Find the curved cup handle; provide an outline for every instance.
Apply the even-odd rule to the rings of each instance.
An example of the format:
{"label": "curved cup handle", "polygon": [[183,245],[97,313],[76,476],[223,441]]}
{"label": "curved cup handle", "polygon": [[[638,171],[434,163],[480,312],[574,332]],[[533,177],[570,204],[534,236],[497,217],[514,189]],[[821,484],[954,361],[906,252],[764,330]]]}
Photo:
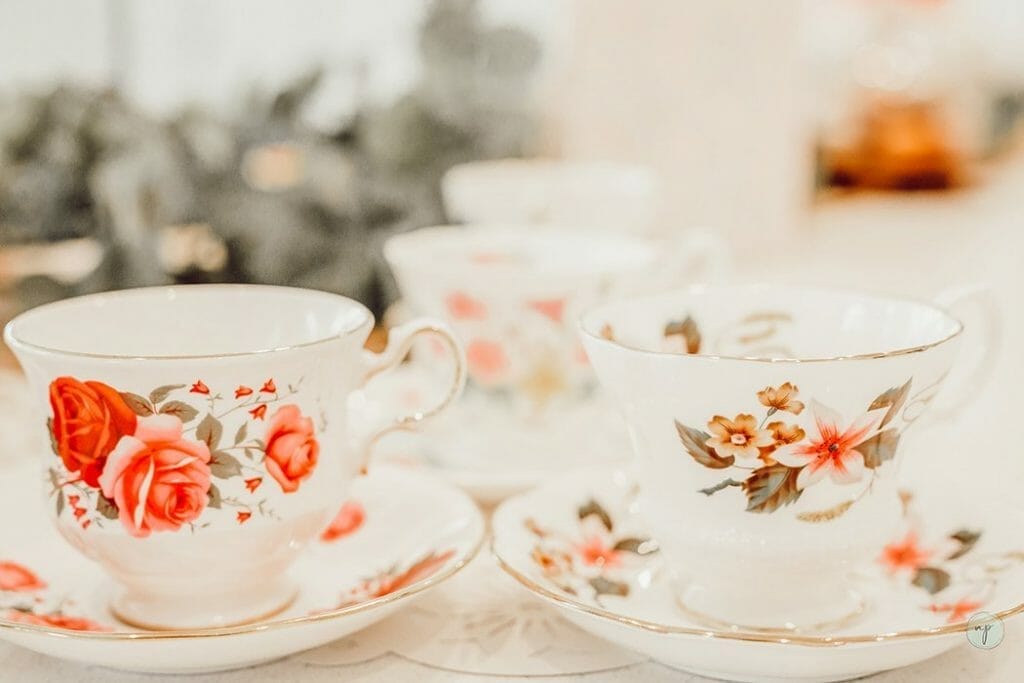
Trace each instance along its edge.
{"label": "curved cup handle", "polygon": [[370,456],[375,445],[384,436],[395,431],[415,429],[422,422],[437,415],[453,403],[461,393],[466,383],[466,364],[464,352],[450,328],[442,322],[427,318],[417,318],[390,329],[387,347],[380,353],[364,352],[364,363],[366,367],[360,384],[361,387],[378,375],[399,365],[409,352],[416,337],[420,335],[430,334],[438,336],[453,356],[455,365],[449,388],[439,402],[427,408],[395,417],[390,423],[372,433],[363,443],[361,473],[367,471]]}
{"label": "curved cup handle", "polygon": [[963,342],[956,363],[947,376],[943,387],[936,396],[928,415],[932,418],[947,418],[964,405],[964,396],[976,396],[992,375],[1002,338],[1002,314],[997,300],[988,285],[974,284],[944,289],[932,301],[960,320],[965,326]]}

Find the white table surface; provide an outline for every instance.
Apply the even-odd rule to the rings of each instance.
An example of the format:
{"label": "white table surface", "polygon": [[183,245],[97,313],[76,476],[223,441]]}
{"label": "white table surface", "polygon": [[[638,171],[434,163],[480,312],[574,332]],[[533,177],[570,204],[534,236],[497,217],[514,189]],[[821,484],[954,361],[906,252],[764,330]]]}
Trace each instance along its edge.
{"label": "white table surface", "polygon": [[[963,495],[1020,507],[1019,483],[1024,482],[1024,448],[1018,435],[1022,411],[1024,262],[1024,160],[1005,163],[985,186],[958,194],[935,196],[866,196],[824,203],[813,210],[812,226],[790,241],[765,250],[740,250],[740,278],[838,285],[928,297],[946,286],[973,281],[990,281],[998,295],[1006,321],[996,374],[954,425],[940,425],[920,437],[903,470],[958,481]],[[600,683],[707,680],[659,664],[586,635],[499,573],[486,552],[468,569],[412,607],[352,637],[258,668],[188,678],[197,683],[258,683],[276,681],[433,681],[572,680]],[[1003,644],[989,652],[966,646],[916,666],[873,676],[878,683],[1024,681],[1024,622],[1010,621]],[[62,662],[0,642],[0,680],[105,683],[161,679]],[[14,429],[19,408],[13,405],[2,422]],[[8,459],[0,454],[0,472]]]}

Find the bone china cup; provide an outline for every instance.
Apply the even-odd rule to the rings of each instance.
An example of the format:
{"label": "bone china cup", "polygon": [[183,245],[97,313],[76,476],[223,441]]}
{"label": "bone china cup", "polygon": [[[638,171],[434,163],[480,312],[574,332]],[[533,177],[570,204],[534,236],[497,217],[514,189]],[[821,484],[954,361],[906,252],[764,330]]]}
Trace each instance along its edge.
{"label": "bone china cup", "polygon": [[590,234],[570,229],[533,230],[525,226],[442,226],[416,230],[391,237],[383,250],[407,305],[416,313],[444,317],[466,347],[469,377],[469,398],[482,398],[495,408],[505,423],[517,418],[534,426],[555,421],[590,396],[595,381],[578,335],[576,322],[583,309],[624,292],[651,291],[681,284],[688,273],[703,266],[714,273],[723,269],[726,248],[715,236],[695,231],[681,234],[670,250],[650,239],[615,233]]}
{"label": "bone china cup", "polygon": [[347,397],[373,375],[400,362],[415,335],[433,333],[445,342],[458,361],[451,387],[438,407],[398,419],[390,428],[412,424],[444,407],[456,397],[463,381],[460,350],[443,324],[423,319],[392,330],[389,347],[379,356],[362,350],[374,323],[372,314],[359,303],[337,295],[293,288],[241,285],[198,285],[127,290],[69,299],[30,310],[8,323],[4,337],[23,365],[51,446],[44,455],[42,478],[58,530],[77,549],[100,564],[121,587],[111,609],[126,622],[147,628],[186,629],[239,624],[273,614],[288,605],[297,592],[285,571],[305,545],[333,518],[363,462],[364,450],[353,445],[346,410]]}
{"label": "bone china cup", "polygon": [[[609,304],[586,313],[582,320],[582,337],[600,383],[624,413],[633,444],[640,483],[639,504],[679,582],[680,608],[710,624],[756,628],[810,630],[854,618],[866,606],[850,585],[850,569],[872,559],[900,521],[900,506],[895,475],[905,431],[920,418],[957,360],[962,324],[942,309],[923,303],[824,290],[767,286],[703,287]],[[683,330],[691,353],[665,351],[665,333]],[[979,374],[966,367],[962,387],[941,397],[975,395]]]}

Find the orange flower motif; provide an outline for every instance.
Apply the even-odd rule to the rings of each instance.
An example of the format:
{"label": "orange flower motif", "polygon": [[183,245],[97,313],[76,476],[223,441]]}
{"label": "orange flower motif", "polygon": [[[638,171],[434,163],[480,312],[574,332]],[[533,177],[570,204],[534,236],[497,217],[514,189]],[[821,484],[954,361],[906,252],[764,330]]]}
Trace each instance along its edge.
{"label": "orange flower motif", "polygon": [[210,395],[210,390],[207,385],[200,380],[197,380],[189,389],[190,393],[194,393],[206,395]]}
{"label": "orange flower motif", "polygon": [[264,419],[265,415],[267,411],[267,404],[260,404],[253,408],[248,411],[254,419]]}
{"label": "orange flower motif", "polygon": [[836,484],[847,484],[859,481],[863,478],[866,468],[863,454],[855,448],[874,435],[887,408],[872,410],[854,420],[845,429],[841,427],[842,417],[834,411],[819,403],[814,402],[816,436],[811,436],[807,442],[787,445],[777,449],[771,456],[777,461],[789,467],[802,468],[797,479],[797,488],[802,490],[829,475]]}
{"label": "orange flower motif", "polygon": [[365,509],[358,501],[347,501],[342,505],[334,519],[326,529],[321,533],[320,538],[322,542],[331,542],[356,532],[362,525],[365,519]]}
{"label": "orange flower motif", "polygon": [[74,517],[77,519],[79,519],[87,513],[87,509],[80,507],[75,507],[73,511]]}
{"label": "orange flower motif", "polygon": [[81,522],[81,527],[83,530],[88,529],[91,524],[91,520],[87,519]]}
{"label": "orange flower motif", "polygon": [[236,400],[237,399],[250,395],[253,393],[253,389],[245,385],[241,385],[236,388],[234,395]]}
{"label": "orange flower motif", "polygon": [[249,510],[239,510],[236,515],[237,522],[241,525],[251,518],[252,514]]}
{"label": "orange flower motif", "polygon": [[263,393],[276,393],[277,389],[273,379],[269,378],[263,385],[260,390]]}
{"label": "orange flower motif", "polygon": [[251,493],[255,492],[258,489],[262,482],[262,477],[252,477],[254,478],[245,479],[244,483],[248,491]]}
{"label": "orange flower motif", "polygon": [[487,314],[486,306],[481,302],[469,296],[462,292],[454,292],[447,297],[445,302],[449,316],[456,320],[477,320],[484,319]]}
{"label": "orange flower motif", "polygon": [[58,614],[39,615],[17,610],[11,610],[5,615],[9,621],[38,626],[50,626],[69,630],[103,632],[111,631],[111,628],[88,619],[79,617],[74,617]]}
{"label": "orange flower motif", "polygon": [[883,550],[879,560],[887,568],[890,573],[895,573],[901,570],[915,571],[926,564],[932,553],[919,547],[917,535],[911,530],[902,540],[886,545]]}
{"label": "orange flower motif", "polygon": [[707,425],[712,436],[706,441],[706,445],[711,448],[719,455],[723,457],[733,456],[737,458],[757,458],[760,454],[760,448],[767,447],[774,444],[774,438],[771,432],[758,428],[757,420],[750,414],[740,414],[731,420],[723,416],[715,415]]}
{"label": "orange flower motif", "polygon": [[956,623],[965,620],[975,613],[982,605],[982,602],[965,599],[961,599],[953,603],[931,604],[928,609],[934,613],[938,614],[947,613],[947,623]]}
{"label": "orange flower motif", "polygon": [[586,565],[613,568],[621,566],[621,552],[610,545],[599,535],[588,536],[582,543],[576,546],[577,551]]}
{"label": "orange flower motif", "polygon": [[30,592],[44,589],[48,586],[36,576],[31,570],[17,563],[3,560],[0,564],[0,591]]}
{"label": "orange flower motif", "polygon": [[770,446],[766,447],[760,449],[760,458],[767,465],[775,464],[775,460],[771,455],[777,448],[798,442],[804,439],[806,435],[804,430],[797,425],[788,425],[780,421],[774,421],[766,425],[766,429],[772,434],[773,442]]}
{"label": "orange flower motif", "polygon": [[561,299],[555,299],[551,300],[538,300],[527,302],[528,307],[557,323],[562,322],[564,313],[565,301]]}
{"label": "orange flower motif", "polygon": [[475,379],[484,383],[491,383],[499,380],[507,365],[507,360],[502,346],[496,342],[478,339],[470,342],[466,348],[466,358],[471,373]]}
{"label": "orange flower motif", "polygon": [[77,506],[80,500],[80,496],[75,494],[67,496],[67,502],[72,506]]}
{"label": "orange flower motif", "polygon": [[805,404],[797,400],[798,392],[798,386],[786,382],[777,388],[767,387],[756,394],[761,404],[769,408],[771,413],[783,411],[798,415],[804,410]]}

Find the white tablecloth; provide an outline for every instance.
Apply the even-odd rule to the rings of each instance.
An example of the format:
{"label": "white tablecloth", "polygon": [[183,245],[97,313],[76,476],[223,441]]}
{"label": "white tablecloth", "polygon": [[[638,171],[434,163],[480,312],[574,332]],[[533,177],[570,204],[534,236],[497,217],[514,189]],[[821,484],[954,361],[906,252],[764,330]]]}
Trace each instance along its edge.
{"label": "white tablecloth", "polygon": [[[976,280],[992,282],[1007,322],[995,377],[954,424],[940,425],[919,439],[904,468],[959,481],[963,495],[1020,507],[1019,487],[1024,478],[1024,452],[1018,435],[1024,406],[1021,396],[1024,277],[1024,204],[1024,161],[1000,167],[991,182],[977,189],[953,195],[871,196],[828,202],[814,209],[813,226],[768,250],[740,249],[740,278],[839,285],[928,297],[946,286]],[[594,639],[565,622],[551,608],[526,593],[496,569],[486,552],[467,570],[417,604],[353,637],[256,669],[192,677],[198,683],[257,683],[275,681],[431,681],[510,680],[529,675],[533,681],[577,679],[589,683],[681,681],[703,680]],[[948,683],[1024,680],[1024,622],[1010,621],[1003,645],[989,652],[966,645],[915,667],[878,675],[871,681]],[[136,675],[74,665],[0,643],[0,680],[107,683],[139,680]],[[0,453],[0,475],[4,460],[12,457]]]}

